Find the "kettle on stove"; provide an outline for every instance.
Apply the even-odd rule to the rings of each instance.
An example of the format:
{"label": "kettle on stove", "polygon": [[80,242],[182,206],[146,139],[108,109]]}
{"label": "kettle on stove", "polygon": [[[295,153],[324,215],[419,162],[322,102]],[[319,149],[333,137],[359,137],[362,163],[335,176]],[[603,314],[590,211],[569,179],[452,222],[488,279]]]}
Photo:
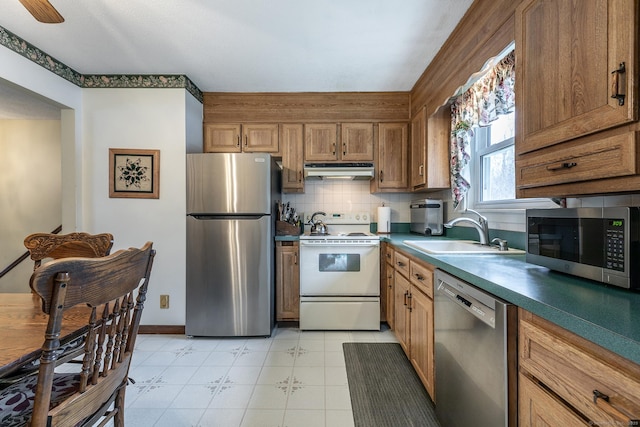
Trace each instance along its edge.
{"label": "kettle on stove", "polygon": [[327,216],[325,212],[318,211],[318,212],[313,213],[309,221],[309,223],[311,226],[310,230],[310,234],[314,235],[328,235],[328,230],[327,225],[321,220],[314,221],[315,215],[323,215]]}

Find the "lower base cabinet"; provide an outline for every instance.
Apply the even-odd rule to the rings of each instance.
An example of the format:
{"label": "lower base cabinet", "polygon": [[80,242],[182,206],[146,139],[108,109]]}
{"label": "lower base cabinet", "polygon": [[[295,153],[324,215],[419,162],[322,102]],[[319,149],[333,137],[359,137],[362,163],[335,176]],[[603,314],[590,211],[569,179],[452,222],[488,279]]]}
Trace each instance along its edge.
{"label": "lower base cabinet", "polygon": [[300,289],[299,256],[299,246],[298,242],[290,241],[278,241],[276,244],[276,278],[275,282],[276,304],[276,320],[281,321],[299,321]]}
{"label": "lower base cabinet", "polygon": [[433,266],[408,256],[396,250],[394,260],[393,282],[394,298],[394,304],[393,327],[397,338],[430,396],[435,400],[434,377],[434,337]]}
{"label": "lower base cabinet", "polygon": [[518,399],[519,423],[520,427],[539,426],[559,427],[576,426],[625,426],[640,425],[640,366],[576,335],[523,309],[519,309],[519,394]]}

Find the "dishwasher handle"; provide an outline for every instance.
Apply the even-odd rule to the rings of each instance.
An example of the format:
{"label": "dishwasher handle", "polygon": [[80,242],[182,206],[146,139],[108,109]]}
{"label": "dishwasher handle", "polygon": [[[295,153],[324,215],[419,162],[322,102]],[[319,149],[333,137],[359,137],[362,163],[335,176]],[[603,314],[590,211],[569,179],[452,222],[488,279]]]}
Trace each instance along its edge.
{"label": "dishwasher handle", "polygon": [[471,296],[463,293],[460,290],[438,278],[437,281],[436,291],[441,295],[447,298],[486,324],[495,329],[495,309],[489,307],[479,301]]}

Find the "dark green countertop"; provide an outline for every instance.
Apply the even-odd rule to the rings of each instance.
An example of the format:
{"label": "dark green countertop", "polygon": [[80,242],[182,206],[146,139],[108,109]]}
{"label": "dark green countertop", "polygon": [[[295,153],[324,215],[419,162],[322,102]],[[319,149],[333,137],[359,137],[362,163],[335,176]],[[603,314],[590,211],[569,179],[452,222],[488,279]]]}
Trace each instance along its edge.
{"label": "dark green countertop", "polygon": [[429,239],[413,234],[390,234],[382,237],[381,241],[386,241],[408,253],[488,292],[565,328],[636,363],[640,363],[640,293],[554,272],[546,268],[525,262],[525,255],[428,255],[403,244],[403,240]]}

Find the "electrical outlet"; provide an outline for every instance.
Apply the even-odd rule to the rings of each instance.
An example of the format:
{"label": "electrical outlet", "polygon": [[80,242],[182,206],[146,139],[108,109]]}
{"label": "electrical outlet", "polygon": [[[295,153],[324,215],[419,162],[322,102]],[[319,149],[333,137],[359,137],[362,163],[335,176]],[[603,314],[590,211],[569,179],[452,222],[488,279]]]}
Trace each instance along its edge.
{"label": "electrical outlet", "polygon": [[163,309],[168,309],[169,307],[169,295],[160,295],[160,308]]}

